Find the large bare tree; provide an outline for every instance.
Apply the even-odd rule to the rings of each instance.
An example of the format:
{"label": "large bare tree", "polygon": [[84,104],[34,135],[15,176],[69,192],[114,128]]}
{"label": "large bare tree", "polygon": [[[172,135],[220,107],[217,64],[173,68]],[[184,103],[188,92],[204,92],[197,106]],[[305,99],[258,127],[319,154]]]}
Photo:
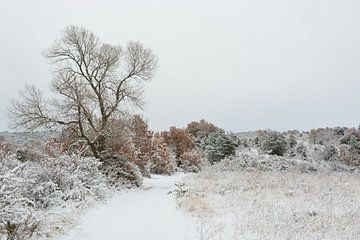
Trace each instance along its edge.
{"label": "large bare tree", "polygon": [[95,157],[99,157],[105,146],[105,142],[111,135],[110,122],[122,115],[129,104],[139,106],[143,105],[142,96],[143,82],[150,80],[155,74],[157,67],[157,58],[150,49],[144,48],[140,42],[129,42],[125,48],[120,46],[103,43],[91,32],[81,27],[71,26],[64,30],[62,38],[46,51],[45,55],[50,61],[54,67],[54,77],[51,83],[51,88],[55,95],[50,99],[45,99],[41,91],[32,86],[28,86],[22,91],[18,100],[13,100],[9,110],[13,127],[31,130],[43,128],[54,128],[63,127],[71,130],[76,133],[77,137],[85,142],[90,148]]}

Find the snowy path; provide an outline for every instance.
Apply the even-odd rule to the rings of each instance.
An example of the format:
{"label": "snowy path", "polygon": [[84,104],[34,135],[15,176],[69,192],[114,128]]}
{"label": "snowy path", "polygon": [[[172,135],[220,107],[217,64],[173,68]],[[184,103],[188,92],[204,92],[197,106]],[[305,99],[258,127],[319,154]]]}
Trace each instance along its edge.
{"label": "snowy path", "polygon": [[174,184],[179,175],[168,177],[159,176],[155,175],[150,179],[145,179],[142,189],[138,189],[116,196],[104,205],[101,205],[82,217],[80,224],[66,236],[62,237],[61,240],[139,240],[145,239],[154,240],[195,240],[194,221],[192,218],[185,215],[182,211],[177,208],[174,196],[167,193],[175,188]]}

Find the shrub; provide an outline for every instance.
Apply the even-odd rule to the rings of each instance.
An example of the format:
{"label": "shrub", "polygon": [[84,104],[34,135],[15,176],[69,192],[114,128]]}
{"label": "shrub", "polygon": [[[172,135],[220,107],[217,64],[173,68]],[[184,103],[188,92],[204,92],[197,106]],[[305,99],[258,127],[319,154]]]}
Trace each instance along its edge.
{"label": "shrub", "polygon": [[340,137],[343,136],[346,130],[346,128],[342,127],[336,127],[334,128],[324,128],[312,129],[309,134],[309,141],[314,144],[319,144],[321,145],[325,143],[329,143],[333,144],[338,142]]}
{"label": "shrub", "polygon": [[[0,234],[4,232],[8,239],[27,239],[32,236],[50,233],[51,229],[43,229],[46,222],[46,226],[56,228],[56,222],[64,218],[66,208],[72,212],[76,209],[80,209],[89,205],[94,201],[105,198],[109,190],[107,186],[106,180],[97,167],[101,164],[97,159],[74,156],[63,155],[56,158],[44,158],[36,160],[20,162],[15,155],[8,155],[0,154]],[[51,209],[59,207],[63,209],[54,220],[54,216],[50,216]]]}
{"label": "shrub", "polygon": [[202,160],[202,156],[198,151],[194,150],[190,151],[189,151],[182,154],[179,160],[179,167],[189,172],[198,172],[201,168]]}
{"label": "shrub", "polygon": [[117,156],[113,155],[106,157],[102,160],[102,164],[99,168],[106,177],[111,185],[115,187],[120,187],[124,185],[131,187],[131,186],[135,186],[140,187],[143,181],[142,175],[140,170],[135,164],[128,160]]}
{"label": "shrub", "polygon": [[259,136],[256,136],[253,141],[253,142],[255,145],[259,145],[260,141],[260,140]]}
{"label": "shrub", "polygon": [[333,161],[338,159],[338,151],[336,147],[334,145],[330,144],[328,145],[326,145],[322,153],[322,158],[326,161]]}
{"label": "shrub", "polygon": [[307,157],[307,151],[306,147],[303,143],[299,143],[295,148],[295,153],[296,155],[301,157],[302,159],[306,159]]}
{"label": "shrub", "polygon": [[119,156],[124,159],[127,159],[138,167],[144,176],[149,176],[149,170],[151,155],[152,145],[152,141],[153,133],[149,129],[148,124],[144,121],[140,115],[134,115],[126,119],[113,119],[110,123],[113,129],[117,129],[112,134],[113,137],[106,142],[107,152],[102,155],[109,156],[113,155],[115,156]]}
{"label": "shrub", "polygon": [[286,149],[287,144],[284,136],[280,133],[273,131],[268,131],[267,133],[263,135],[260,139],[261,149],[267,153],[271,155],[273,155],[284,156]]}
{"label": "shrub", "polygon": [[149,130],[148,124],[145,121],[140,115],[134,115],[131,119],[129,129],[130,127],[130,138],[133,146],[133,150],[136,154],[136,158],[134,158],[134,162],[139,168],[144,176],[149,176],[149,168],[151,156],[153,132]]}
{"label": "shrub", "polygon": [[87,144],[84,140],[80,140],[78,136],[78,133],[73,130],[75,129],[69,128],[64,128],[57,137],[50,139],[46,142],[45,148],[47,153],[50,155],[54,156],[60,154],[81,154],[90,156],[93,155],[89,152],[91,151],[86,152],[87,148]]}
{"label": "shrub", "polygon": [[204,120],[200,120],[199,122],[194,121],[188,124],[186,128],[186,131],[194,137],[197,138],[205,137],[209,135],[209,134],[218,130],[219,130],[219,128],[215,126],[215,125]]}
{"label": "shrub", "polygon": [[28,147],[29,148],[25,148],[17,149],[15,154],[17,159],[22,162],[29,161],[33,161],[40,158],[40,154],[36,152],[32,149]]}
{"label": "shrub", "polygon": [[339,140],[342,145],[340,149],[340,160],[345,163],[351,165],[355,166],[359,166],[360,164],[360,132],[356,129],[348,129],[350,130],[346,131],[345,136]]}
{"label": "shrub", "polygon": [[1,136],[0,137],[0,151],[2,151],[6,153],[11,151],[12,149],[10,144],[6,141],[5,137]]}
{"label": "shrub", "polygon": [[339,157],[341,161],[349,165],[354,166],[360,166],[360,155],[359,151],[358,151],[352,147],[347,145],[344,145],[340,147],[340,155]]}
{"label": "shrub", "polygon": [[11,151],[12,150],[10,144],[6,143],[1,143],[0,141],[0,151],[2,151],[6,153]]}
{"label": "shrub", "polygon": [[296,146],[297,142],[296,137],[293,135],[289,135],[286,140],[289,147],[290,148],[294,148]]}
{"label": "shrub", "polygon": [[227,134],[222,130],[218,130],[218,131],[211,133],[199,143],[200,147],[206,151],[208,156],[208,160],[212,163],[218,162],[225,158],[227,156],[235,155],[236,149],[238,146],[238,142],[235,136],[231,136]]}
{"label": "shrub", "polygon": [[152,151],[151,162],[151,166],[150,170],[152,173],[159,174],[166,174],[170,175],[174,172],[176,163],[175,160],[171,154],[167,144],[166,143],[162,136],[158,133],[154,134]]}
{"label": "shrub", "polygon": [[346,133],[345,132],[346,129],[342,127],[336,127],[335,126],[334,131],[337,135],[342,136]]}
{"label": "shrub", "polygon": [[190,151],[195,148],[195,143],[193,137],[183,129],[178,128],[174,127],[171,127],[169,132],[162,132],[161,134],[167,144],[171,147],[175,154],[177,160],[178,160],[183,153]]}
{"label": "shrub", "polygon": [[360,150],[360,131],[359,131],[355,129],[349,129],[345,134],[345,136],[340,139],[340,143],[343,144],[349,145],[350,146],[356,150]]}

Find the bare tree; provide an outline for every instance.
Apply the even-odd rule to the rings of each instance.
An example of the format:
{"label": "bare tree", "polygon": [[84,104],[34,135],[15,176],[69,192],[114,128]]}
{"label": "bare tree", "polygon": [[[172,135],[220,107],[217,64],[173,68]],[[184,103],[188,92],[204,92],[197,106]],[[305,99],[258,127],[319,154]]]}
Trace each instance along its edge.
{"label": "bare tree", "polygon": [[104,150],[105,140],[111,136],[111,130],[108,123],[113,119],[121,117],[129,104],[139,106],[143,105],[142,96],[143,83],[151,79],[155,74],[157,67],[157,58],[150,49],[144,48],[140,42],[129,42],[124,49],[120,46],[103,43],[91,32],[81,27],[71,26],[66,28],[61,39],[48,49],[45,55],[54,66],[54,77],[51,83],[51,88],[55,95],[52,99],[45,99],[40,91],[32,86],[28,86],[20,95],[21,99],[13,100],[9,110],[13,127],[34,130],[45,127],[49,128],[60,127],[68,128],[75,132],[79,139],[84,140],[96,157],[100,157],[100,153]]}

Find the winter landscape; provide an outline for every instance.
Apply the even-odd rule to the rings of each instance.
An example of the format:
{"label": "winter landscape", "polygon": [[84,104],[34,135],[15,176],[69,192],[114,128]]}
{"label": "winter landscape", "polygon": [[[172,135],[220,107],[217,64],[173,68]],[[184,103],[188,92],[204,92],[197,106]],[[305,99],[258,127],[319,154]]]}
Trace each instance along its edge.
{"label": "winter landscape", "polygon": [[3,75],[0,82],[0,240],[242,240],[324,240],[360,240],[360,126],[358,106],[360,39],[358,30],[360,4],[356,1],[264,1],[186,1],[170,3],[164,0],[146,1],[65,1],[53,3],[41,0],[29,1],[0,2],[5,10],[0,19],[1,40],[0,71]]}

